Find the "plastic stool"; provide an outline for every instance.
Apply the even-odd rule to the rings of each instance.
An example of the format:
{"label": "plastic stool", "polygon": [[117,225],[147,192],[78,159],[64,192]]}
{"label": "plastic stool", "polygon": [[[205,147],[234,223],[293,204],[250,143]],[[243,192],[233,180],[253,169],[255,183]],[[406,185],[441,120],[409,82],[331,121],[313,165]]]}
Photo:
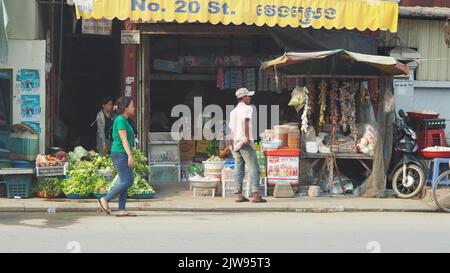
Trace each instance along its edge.
{"label": "plastic stool", "polygon": [[[437,179],[441,173],[440,172],[440,165],[445,164],[450,167],[450,158],[435,158],[431,160],[430,161],[428,166],[427,179],[427,184],[431,182],[431,186],[434,186],[434,184]],[[450,185],[450,180],[448,179],[444,179],[443,181],[446,185]]]}

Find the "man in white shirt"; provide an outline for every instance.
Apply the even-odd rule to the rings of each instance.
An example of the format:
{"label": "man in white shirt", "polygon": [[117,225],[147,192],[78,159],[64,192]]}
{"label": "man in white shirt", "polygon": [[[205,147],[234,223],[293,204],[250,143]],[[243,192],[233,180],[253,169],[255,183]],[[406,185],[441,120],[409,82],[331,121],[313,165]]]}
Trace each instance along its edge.
{"label": "man in white shirt", "polygon": [[252,123],[253,109],[250,105],[251,99],[255,92],[245,88],[241,88],[236,91],[236,96],[238,100],[238,105],[231,111],[229,128],[230,128],[233,141],[233,148],[235,160],[235,186],[236,202],[245,202],[249,200],[243,196],[242,192],[243,186],[243,181],[245,174],[245,165],[247,164],[249,172],[249,183],[252,187],[253,198],[252,202],[257,203],[261,203],[266,202],[259,193],[259,184],[260,182],[259,169],[252,131]]}

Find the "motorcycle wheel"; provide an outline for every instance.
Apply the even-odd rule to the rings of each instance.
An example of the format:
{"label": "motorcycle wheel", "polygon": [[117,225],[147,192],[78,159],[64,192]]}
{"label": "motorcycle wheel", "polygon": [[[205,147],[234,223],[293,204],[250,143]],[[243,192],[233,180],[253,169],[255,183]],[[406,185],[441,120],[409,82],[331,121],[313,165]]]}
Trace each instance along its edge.
{"label": "motorcycle wheel", "polygon": [[403,166],[399,167],[395,172],[392,181],[392,187],[397,197],[405,199],[411,198],[415,196],[421,192],[425,184],[425,175],[423,169],[419,166],[415,164],[407,165],[406,170],[407,177],[404,185],[403,182]]}

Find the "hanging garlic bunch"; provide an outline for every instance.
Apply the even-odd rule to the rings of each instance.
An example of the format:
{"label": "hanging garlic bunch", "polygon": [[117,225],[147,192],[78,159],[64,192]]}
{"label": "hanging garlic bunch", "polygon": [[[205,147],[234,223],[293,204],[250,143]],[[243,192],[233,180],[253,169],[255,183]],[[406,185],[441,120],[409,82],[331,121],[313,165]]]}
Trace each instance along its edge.
{"label": "hanging garlic bunch", "polygon": [[349,99],[350,111],[349,122],[351,134],[351,136],[356,143],[358,136],[358,131],[356,123],[356,98],[355,100],[356,92],[356,86],[354,81],[352,81],[350,85],[350,95]]}
{"label": "hanging garlic bunch", "polygon": [[347,131],[349,126],[349,122],[351,111],[351,107],[349,103],[350,97],[350,84],[347,82],[343,82],[341,87],[339,88],[340,94],[339,100],[341,109],[341,114],[340,125],[342,129],[343,132]]}
{"label": "hanging garlic bunch", "polygon": [[338,110],[338,90],[339,86],[337,81],[333,79],[331,83],[332,86],[330,94],[330,106],[331,118],[332,132],[332,136],[334,137],[336,132],[336,128],[338,124],[339,115]]}
{"label": "hanging garlic bunch", "polygon": [[306,87],[308,90],[308,104],[307,102],[308,107],[308,111],[307,116],[309,121],[312,121],[312,116],[315,111],[315,89],[313,80],[310,78],[309,77],[306,81]]}
{"label": "hanging garlic bunch", "polygon": [[305,86],[304,90],[306,91],[305,99],[304,97],[305,105],[301,118],[301,131],[306,134],[308,131],[308,121],[309,103],[309,91]]}
{"label": "hanging garlic bunch", "polygon": [[322,80],[319,87],[320,89],[320,99],[319,97],[320,103],[320,111],[319,122],[318,124],[320,128],[324,126],[325,124],[325,119],[326,103],[327,85],[326,81],[324,80]]}

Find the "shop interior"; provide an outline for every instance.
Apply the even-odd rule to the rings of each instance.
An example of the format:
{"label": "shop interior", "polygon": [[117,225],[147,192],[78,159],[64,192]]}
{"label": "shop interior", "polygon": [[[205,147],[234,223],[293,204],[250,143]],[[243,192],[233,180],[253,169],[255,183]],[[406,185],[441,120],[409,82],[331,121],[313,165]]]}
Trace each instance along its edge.
{"label": "shop interior", "polygon": [[55,99],[58,106],[58,117],[54,125],[54,142],[53,146],[62,148],[68,151],[80,145],[89,150],[96,148],[96,124],[92,124],[101,108],[100,104],[103,97],[107,96],[112,97],[114,102],[120,95],[121,51],[120,34],[121,22],[113,19],[111,35],[82,34],[82,21],[72,17],[76,15],[71,13],[65,16],[64,33],[62,40],[61,79],[61,88]]}
{"label": "shop interior", "polygon": [[[171,111],[174,106],[180,104],[188,105],[193,113],[193,97],[202,97],[203,107],[214,104],[220,106],[223,110],[228,105],[236,105],[235,90],[241,87],[246,87],[251,90],[257,91],[253,101],[253,105],[287,105],[290,98],[290,91],[286,88],[278,88],[274,86],[265,88],[258,88],[257,78],[259,71],[260,61],[279,54],[282,50],[269,35],[241,36],[151,36],[150,63],[151,70],[150,85],[151,132],[169,132],[173,123],[179,118],[171,116]],[[281,107],[280,122],[295,122],[297,116],[295,110]],[[240,79],[232,80],[228,78],[229,71],[242,75]],[[220,69],[224,70],[224,78],[221,84],[218,75]],[[235,58],[225,64],[227,58]],[[249,78],[245,78],[245,73],[250,73]]]}

